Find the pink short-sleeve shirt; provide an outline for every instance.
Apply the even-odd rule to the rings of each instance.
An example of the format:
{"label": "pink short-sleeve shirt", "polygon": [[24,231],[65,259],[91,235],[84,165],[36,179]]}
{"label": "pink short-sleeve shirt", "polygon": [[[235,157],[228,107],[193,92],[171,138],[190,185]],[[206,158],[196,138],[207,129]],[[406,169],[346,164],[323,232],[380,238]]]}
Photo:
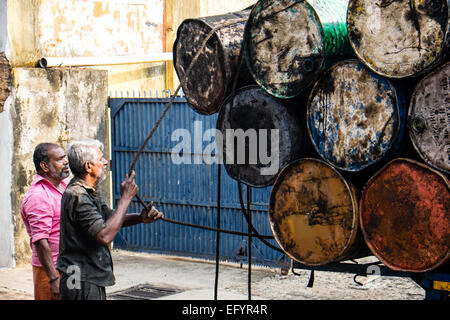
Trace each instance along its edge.
{"label": "pink short-sleeve shirt", "polygon": [[25,195],[22,202],[21,209],[21,215],[27,231],[30,237],[30,244],[32,251],[32,266],[42,266],[38,258],[34,242],[43,239],[47,239],[52,252],[53,262],[56,266],[56,260],[58,255],[59,247],[60,219],[60,211],[62,194],[68,183],[68,179],[62,181],[59,187],[61,190],[52,185],[52,183],[43,177],[37,174],[35,179]]}

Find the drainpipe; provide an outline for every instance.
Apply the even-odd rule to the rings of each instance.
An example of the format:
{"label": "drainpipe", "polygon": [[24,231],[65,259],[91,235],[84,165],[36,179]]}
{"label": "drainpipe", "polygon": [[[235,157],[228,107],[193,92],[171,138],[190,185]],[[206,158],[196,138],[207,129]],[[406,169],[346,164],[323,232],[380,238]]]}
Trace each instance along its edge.
{"label": "drainpipe", "polygon": [[155,53],[139,55],[116,56],[98,57],[43,57],[36,63],[36,67],[46,68],[47,67],[78,66],[88,66],[111,65],[131,64],[144,63],[152,63],[157,62],[172,61],[173,57],[172,52],[167,52],[163,53]]}

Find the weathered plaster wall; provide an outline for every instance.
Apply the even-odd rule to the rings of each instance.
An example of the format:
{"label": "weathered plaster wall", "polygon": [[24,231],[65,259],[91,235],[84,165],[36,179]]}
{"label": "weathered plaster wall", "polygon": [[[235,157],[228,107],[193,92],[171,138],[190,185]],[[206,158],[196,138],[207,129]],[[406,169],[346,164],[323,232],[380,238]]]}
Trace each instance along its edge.
{"label": "weathered plaster wall", "polygon": [[7,0],[0,0],[0,163],[2,163],[2,172],[0,180],[0,267],[12,267],[15,265],[14,256],[14,233],[12,220],[11,201],[11,185],[12,178],[11,165],[13,141],[12,126],[10,113],[11,107],[11,98],[8,98],[11,84],[10,81],[10,70],[9,63],[5,55],[7,43]]}
{"label": "weathered plaster wall", "polygon": [[[20,215],[20,206],[24,194],[33,180],[35,173],[32,156],[35,147],[38,143],[47,141],[60,143],[65,149],[71,140],[86,137],[94,138],[104,142],[106,149],[105,155],[109,158],[109,145],[107,137],[109,121],[107,115],[107,72],[98,70],[61,68],[44,69],[30,68],[13,68],[13,85],[12,94],[13,98],[12,115],[12,127],[14,139],[12,157],[13,164],[12,173],[12,207],[14,222],[15,257],[17,264],[29,263],[31,256],[28,237]],[[108,198],[109,185],[103,182],[101,191],[104,197]]]}
{"label": "weathered plaster wall", "polygon": [[233,1],[225,0],[202,0],[200,8],[200,15],[203,16],[218,15],[223,14],[229,12],[233,12],[242,10],[256,3],[258,0],[231,0]]}
{"label": "weathered plaster wall", "polygon": [[163,0],[141,1],[109,1],[41,0],[38,13],[38,30],[39,42],[44,56],[56,57],[105,56],[117,56],[131,54],[140,54],[156,52],[162,52],[163,46]]}
{"label": "weathered plaster wall", "polygon": [[[1,0],[7,3],[7,20],[8,38],[6,42],[10,44],[10,51],[7,55],[13,67],[33,67],[41,57],[98,57],[160,53],[164,51],[164,0],[95,0]],[[103,69],[108,71],[110,90],[157,90],[162,91],[165,87],[164,63],[142,63],[129,65],[100,67],[96,69]]]}
{"label": "weathered plaster wall", "polygon": [[13,133],[11,116],[12,104],[12,99],[10,96],[5,102],[3,112],[0,112],[0,161],[3,165],[0,181],[0,267],[15,267],[14,252],[14,231],[13,224],[11,195],[12,179],[12,169],[11,165],[12,161],[13,139]]}
{"label": "weathered plaster wall", "polygon": [[9,63],[9,62],[6,58],[5,54],[2,52],[0,52],[0,112],[4,111],[3,110],[4,104],[9,95],[10,91],[10,87],[11,70]]}
{"label": "weathered plaster wall", "polygon": [[137,92],[150,91],[154,92],[156,91],[161,92],[166,88],[165,83],[165,65],[164,61],[159,63],[144,63],[124,65],[101,66],[91,67],[91,69],[102,70],[106,70],[108,73],[108,87],[112,97],[121,97],[120,92],[133,91]]}
{"label": "weathered plaster wall", "polygon": [[9,48],[7,55],[12,67],[21,66],[33,66],[40,57],[42,55],[38,41],[37,32],[37,21],[39,4],[40,0],[7,0],[7,28],[8,32],[7,37],[7,45]]}
{"label": "weathered plaster wall", "polygon": [[0,0],[0,52],[5,52],[7,39],[7,0]]}
{"label": "weathered plaster wall", "polygon": [[[10,62],[13,67],[32,66],[42,57],[98,57],[170,52],[175,39],[178,26],[185,19],[220,14],[240,10],[257,1],[250,0],[119,0],[8,0],[8,27],[11,46],[11,55]],[[169,89],[174,90],[178,84],[178,80],[174,74],[173,63],[141,63],[132,65],[112,66],[98,68],[108,71],[110,91],[123,90],[149,91]]]}

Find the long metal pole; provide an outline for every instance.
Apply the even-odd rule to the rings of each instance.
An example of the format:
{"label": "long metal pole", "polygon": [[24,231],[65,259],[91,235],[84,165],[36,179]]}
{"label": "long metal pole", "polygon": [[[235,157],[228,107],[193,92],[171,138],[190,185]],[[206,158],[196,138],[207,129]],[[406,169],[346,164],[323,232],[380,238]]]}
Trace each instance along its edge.
{"label": "long metal pole", "polygon": [[219,270],[220,248],[220,229],[221,223],[220,225],[221,213],[221,165],[219,162],[218,167],[218,183],[217,204],[217,225],[216,248],[216,264],[215,277],[215,281],[214,300],[217,300],[218,286]]}

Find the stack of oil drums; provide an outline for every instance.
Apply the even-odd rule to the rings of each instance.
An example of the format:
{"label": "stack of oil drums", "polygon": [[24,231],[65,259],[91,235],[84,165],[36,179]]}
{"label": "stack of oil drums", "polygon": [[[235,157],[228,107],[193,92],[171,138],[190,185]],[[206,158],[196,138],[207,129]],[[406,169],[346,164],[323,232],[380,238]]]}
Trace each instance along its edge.
{"label": "stack of oil drums", "polygon": [[[219,16],[185,20],[179,27],[174,49],[174,66],[181,81],[208,34],[212,34],[182,86],[189,105],[198,113],[210,115],[219,112],[217,127],[224,135],[227,129],[255,130],[259,143],[245,144],[245,153],[262,147],[261,141],[268,141],[268,148],[277,152],[277,170],[268,170],[267,159],[242,163],[229,162],[224,164],[230,176],[251,186],[260,187],[272,186],[269,208],[269,221],[276,241],[286,254],[300,263],[315,266],[359,257],[368,251],[393,270],[423,272],[450,264],[450,190],[448,178],[450,171],[450,64],[448,60],[450,48],[450,0],[260,0],[252,7],[242,11]],[[277,132],[276,139],[267,135],[270,131]]]}

